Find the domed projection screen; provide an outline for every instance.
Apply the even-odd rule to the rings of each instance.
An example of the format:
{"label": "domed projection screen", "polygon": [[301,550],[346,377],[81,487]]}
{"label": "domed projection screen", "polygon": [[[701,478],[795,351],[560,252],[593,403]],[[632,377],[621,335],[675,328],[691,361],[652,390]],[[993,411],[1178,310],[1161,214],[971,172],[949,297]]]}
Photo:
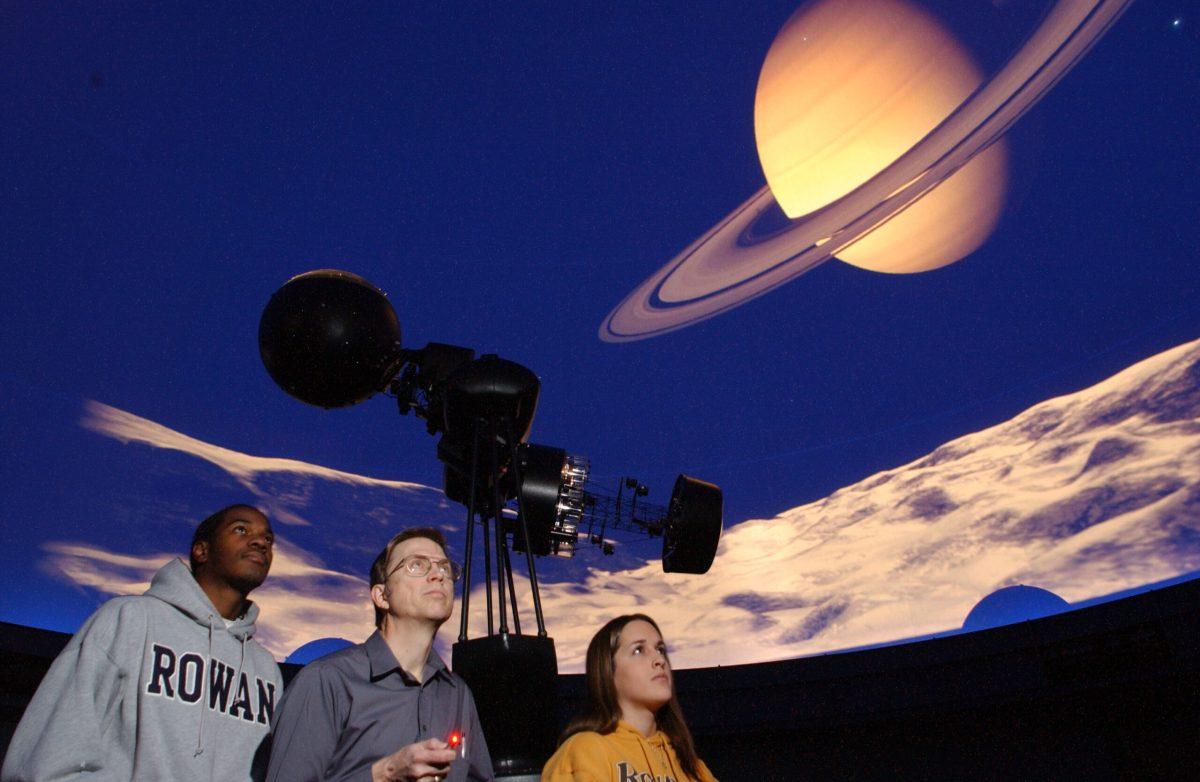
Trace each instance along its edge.
{"label": "domed projection screen", "polygon": [[[633,514],[668,506],[680,474],[687,497],[722,501],[702,533],[719,548],[707,574],[676,572],[690,558],[663,523],[634,532],[579,523],[576,555],[537,559],[545,621],[564,672],[581,671],[586,642],[607,618],[637,610],[659,621],[677,667],[769,661],[964,632],[1115,599],[1200,573],[1200,338],[1195,108],[1200,98],[1197,22],[1160,4],[1071,0],[1020,3],[979,0],[782,0],[681,15],[666,7],[548,4],[486,19],[454,7],[377,8],[368,16],[336,8],[92,8],[87,26],[53,4],[31,3],[0,34],[15,66],[0,70],[9,100],[2,237],[10,272],[0,291],[4,543],[0,553],[0,622],[73,632],[108,597],[144,591],[156,569],[186,551],[196,522],[228,503],[252,502],[269,515],[277,536],[271,576],[251,597],[261,606],[258,637],[280,660],[363,640],[374,628],[366,587],[370,562],[389,537],[408,525],[437,525],[463,557],[466,509],[445,496],[435,440],[387,391],[399,342],[458,345],[528,367],[541,387],[528,439],[588,460],[587,490]],[[349,306],[317,317],[323,332],[288,341],[294,323],[265,321],[287,355],[259,355],[260,314],[283,283],[311,269],[341,269]],[[524,554],[514,557],[515,589],[529,611]],[[483,635],[483,594],[472,595],[472,635]],[[458,631],[454,615],[437,642],[446,655]],[[311,306],[299,284],[286,311]],[[361,357],[343,349],[364,338],[374,346]]]}

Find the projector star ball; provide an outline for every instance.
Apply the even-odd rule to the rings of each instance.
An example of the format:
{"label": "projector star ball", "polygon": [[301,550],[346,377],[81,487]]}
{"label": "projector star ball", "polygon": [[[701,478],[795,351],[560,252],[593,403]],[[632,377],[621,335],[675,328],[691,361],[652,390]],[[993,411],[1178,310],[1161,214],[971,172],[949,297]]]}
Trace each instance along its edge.
{"label": "projector star ball", "polygon": [[[985,80],[966,52],[930,15],[908,0],[818,0],[796,11],[773,42],[761,71],[755,102],[756,142],[768,184],[631,292],[604,320],[598,334],[605,341],[622,342],[662,335],[725,312],[792,280],[833,257],[875,271],[902,273],[935,269],[968,255],[984,242],[999,218],[1006,188],[1006,153],[1000,140],[1004,133],[1076,64],[1120,16],[1132,0],[1056,0],[1034,30],[998,70]],[[781,229],[764,220],[781,208],[791,220]]]}

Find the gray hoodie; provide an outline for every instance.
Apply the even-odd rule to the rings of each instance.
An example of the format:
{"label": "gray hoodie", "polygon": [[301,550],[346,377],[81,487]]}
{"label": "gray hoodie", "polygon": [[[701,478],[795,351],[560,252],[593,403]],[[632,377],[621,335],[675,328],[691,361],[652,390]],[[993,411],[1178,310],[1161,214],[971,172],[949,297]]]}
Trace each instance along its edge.
{"label": "gray hoodie", "polygon": [[13,736],[0,778],[4,781],[55,779],[189,781],[233,782],[251,779],[251,763],[267,735],[282,681],[274,658],[252,639],[258,608],[252,604],[246,614],[227,626],[184,563],[177,558],[158,571],[145,595],[114,598],[92,615],[50,667]]}

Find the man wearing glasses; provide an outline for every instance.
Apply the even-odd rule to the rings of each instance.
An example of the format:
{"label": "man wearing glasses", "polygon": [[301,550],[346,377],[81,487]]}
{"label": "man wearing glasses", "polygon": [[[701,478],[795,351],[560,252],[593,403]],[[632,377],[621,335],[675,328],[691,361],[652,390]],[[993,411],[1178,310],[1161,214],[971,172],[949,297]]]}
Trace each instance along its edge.
{"label": "man wearing glasses", "polygon": [[377,630],[365,642],[314,661],[299,672],[286,690],[275,715],[268,782],[298,782],[310,780],[402,780],[406,782],[455,782],[493,780],[492,766],[471,693],[463,680],[451,673],[431,647],[437,630],[451,613],[460,567],[446,557],[444,535],[432,528],[410,528],[393,537],[371,566],[370,581]]}

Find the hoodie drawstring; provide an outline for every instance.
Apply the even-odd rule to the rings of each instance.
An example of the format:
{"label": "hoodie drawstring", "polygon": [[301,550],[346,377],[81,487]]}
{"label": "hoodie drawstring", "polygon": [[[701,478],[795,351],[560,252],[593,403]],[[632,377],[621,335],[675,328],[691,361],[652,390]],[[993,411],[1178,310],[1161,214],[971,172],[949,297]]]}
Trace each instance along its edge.
{"label": "hoodie drawstring", "polygon": [[679,782],[683,782],[690,777],[684,777],[679,769],[675,767],[673,758],[674,758],[673,748],[669,743],[665,746],[660,746],[660,749],[666,757],[667,762],[675,779]]}
{"label": "hoodie drawstring", "polygon": [[[240,640],[240,652],[238,668],[233,681],[234,691],[234,696],[236,701],[237,689],[240,682],[240,677],[243,669],[245,657],[245,649],[247,636],[244,634],[236,637]],[[250,697],[249,691],[247,696]]]}
{"label": "hoodie drawstring", "polygon": [[672,747],[669,739],[664,732],[657,731],[653,740],[646,738],[639,731],[637,737],[639,746],[642,750],[649,772],[656,778],[655,770],[657,766],[652,762],[647,747],[651,743],[663,757],[670,772],[671,778],[679,782],[692,779],[682,775],[681,771],[674,765]]}
{"label": "hoodie drawstring", "polygon": [[655,765],[652,761],[647,750],[647,742],[644,736],[638,731],[637,738],[639,747],[642,751],[644,759],[646,763],[646,767],[653,777]]}
{"label": "hoodie drawstring", "polygon": [[[211,686],[212,654],[213,644],[213,617],[210,613],[208,617],[207,630],[208,628],[208,648],[206,658],[206,664],[207,670],[202,672],[202,676],[210,677],[209,686]],[[200,717],[197,744],[193,757],[198,757],[204,752],[203,741],[203,735],[206,712],[207,712],[206,704],[202,704],[200,711]],[[206,690],[208,688],[203,688],[202,691]]]}
{"label": "hoodie drawstring", "polygon": [[[240,642],[240,651],[238,667],[232,682],[233,692],[233,697],[236,701],[241,674],[244,666],[246,644],[248,635],[244,633],[236,636]],[[200,708],[201,714],[196,748],[193,757],[198,757],[204,752],[203,737],[205,718],[208,708]],[[214,618],[210,613],[208,617],[208,648],[207,659],[210,672],[212,667]]]}

